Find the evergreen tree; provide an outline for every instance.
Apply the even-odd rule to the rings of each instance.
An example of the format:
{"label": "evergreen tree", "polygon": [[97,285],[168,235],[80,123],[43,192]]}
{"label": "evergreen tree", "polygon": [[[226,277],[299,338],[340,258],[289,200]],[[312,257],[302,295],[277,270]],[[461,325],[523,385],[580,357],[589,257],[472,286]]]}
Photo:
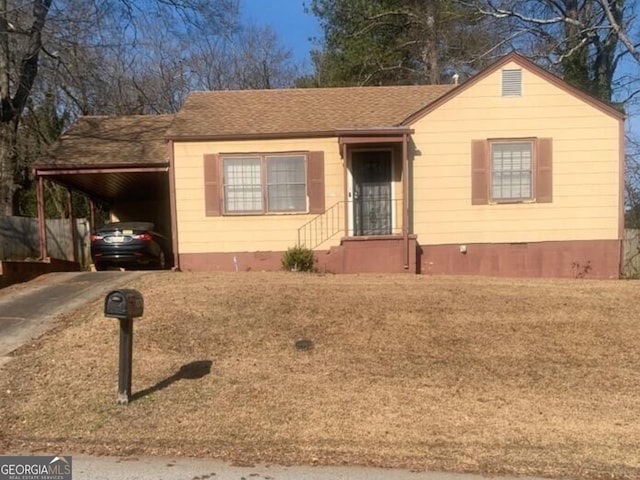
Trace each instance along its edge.
{"label": "evergreen tree", "polygon": [[486,25],[487,20],[474,9],[459,2],[448,0],[312,0],[310,7],[312,13],[317,16],[324,34],[321,48],[311,53],[315,71],[313,75],[299,79],[298,86],[382,85],[450,83],[453,72],[463,75],[472,72],[489,61],[485,53],[491,51],[495,40]]}

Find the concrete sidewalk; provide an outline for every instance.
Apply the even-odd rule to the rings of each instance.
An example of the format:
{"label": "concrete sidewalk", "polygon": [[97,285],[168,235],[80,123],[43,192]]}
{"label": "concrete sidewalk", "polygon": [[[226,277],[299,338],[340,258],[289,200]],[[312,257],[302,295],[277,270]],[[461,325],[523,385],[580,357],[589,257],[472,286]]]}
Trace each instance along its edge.
{"label": "concrete sidewalk", "polygon": [[145,272],[104,271],[106,272],[76,272],[47,274],[25,283],[11,286],[0,290],[0,366],[10,360],[8,354],[30,340],[36,338],[55,326],[57,317],[63,313],[75,310],[84,304],[95,300],[114,289],[121,288]]}
{"label": "concrete sidewalk", "polygon": [[[79,455],[73,455],[73,480],[252,480],[432,480],[482,480],[488,478],[507,480],[515,480],[515,477],[485,477],[480,475],[428,472],[412,472],[404,470],[343,466],[332,467],[260,465],[245,467],[237,467],[221,461],[199,459],[150,457],[95,457]],[[518,477],[517,480],[543,480],[530,477]]]}

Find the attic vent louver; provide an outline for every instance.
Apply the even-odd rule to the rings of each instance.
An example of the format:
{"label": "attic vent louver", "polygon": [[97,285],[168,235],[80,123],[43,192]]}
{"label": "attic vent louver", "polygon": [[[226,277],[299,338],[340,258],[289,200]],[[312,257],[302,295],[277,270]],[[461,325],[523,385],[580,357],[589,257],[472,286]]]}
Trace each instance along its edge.
{"label": "attic vent louver", "polygon": [[512,70],[502,70],[502,96],[505,97],[522,96],[522,70],[518,69],[514,69]]}

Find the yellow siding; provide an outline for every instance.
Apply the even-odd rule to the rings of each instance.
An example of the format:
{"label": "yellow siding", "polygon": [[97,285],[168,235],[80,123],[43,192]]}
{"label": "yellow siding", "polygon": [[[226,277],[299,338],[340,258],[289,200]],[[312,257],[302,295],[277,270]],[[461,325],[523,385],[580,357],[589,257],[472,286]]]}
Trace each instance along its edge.
{"label": "yellow siding", "polygon": [[[501,71],[491,74],[412,125],[415,132],[412,138],[417,150],[413,163],[413,231],[422,245],[617,239],[619,210],[619,121],[532,73],[523,69],[523,96],[504,98],[500,95]],[[272,215],[207,217],[205,213],[203,155],[209,153],[261,153],[291,151],[325,151],[325,204],[327,209],[344,199],[344,168],[337,139],[331,138],[222,142],[175,142],[174,147],[178,236],[180,253],[263,251],[282,251],[296,243],[298,229],[317,215]],[[545,204],[471,205],[471,140],[480,139],[547,137],[553,138],[553,202]],[[401,160],[396,156],[394,163],[394,187],[396,199],[402,199]],[[317,248],[325,249],[339,242],[340,234]],[[395,228],[401,230],[401,211],[397,211]],[[504,68],[520,68],[515,63]]]}
{"label": "yellow siding", "polygon": [[[336,138],[316,139],[268,140],[258,141],[214,142],[176,142],[174,146],[177,218],[179,249],[180,253],[265,251],[282,251],[296,244],[298,228],[318,215],[282,214],[243,216],[229,216],[207,217],[205,211],[203,155],[217,153],[238,153],[245,152],[260,153],[292,151],[324,151],[325,189],[325,207],[329,208],[344,198],[344,173],[342,160],[339,153],[339,146]],[[317,248],[328,248],[328,245],[321,245]]]}
{"label": "yellow siding", "polygon": [[[530,242],[556,240],[618,239],[619,193],[619,121],[524,69],[522,97],[501,98],[501,72],[497,71],[479,82],[415,123],[413,139],[419,152],[414,161],[414,230],[421,244],[457,244],[493,242]],[[471,205],[471,141],[475,139],[514,138],[520,137],[553,137],[553,202],[547,204]],[[515,63],[504,68],[520,68]]]}

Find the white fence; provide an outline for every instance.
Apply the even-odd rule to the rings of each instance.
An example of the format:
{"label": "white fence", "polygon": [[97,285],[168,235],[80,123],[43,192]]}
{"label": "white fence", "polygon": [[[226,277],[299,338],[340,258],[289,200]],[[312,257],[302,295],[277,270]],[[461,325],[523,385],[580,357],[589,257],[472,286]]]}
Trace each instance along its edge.
{"label": "white fence", "polygon": [[[48,257],[64,260],[73,260],[75,251],[75,259],[83,266],[88,266],[90,262],[90,227],[87,219],[75,219],[75,231],[76,241],[75,246],[72,241],[69,219],[46,219]],[[19,260],[39,258],[39,248],[38,219],[29,217],[6,217],[0,217],[0,260]]]}

